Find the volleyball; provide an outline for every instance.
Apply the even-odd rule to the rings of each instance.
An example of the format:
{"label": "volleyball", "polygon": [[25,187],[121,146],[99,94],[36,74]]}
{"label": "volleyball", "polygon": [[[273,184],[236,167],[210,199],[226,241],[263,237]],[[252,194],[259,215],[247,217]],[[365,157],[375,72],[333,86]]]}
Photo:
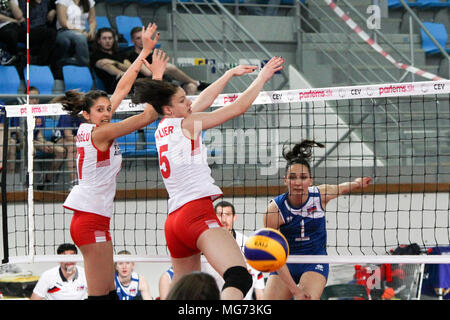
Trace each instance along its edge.
{"label": "volleyball", "polygon": [[272,272],[277,270],[283,266],[286,262],[289,254],[289,247],[286,239],[278,230],[270,228],[263,228],[256,231],[250,236],[245,244],[244,251],[244,255],[247,261],[247,263],[255,269],[262,272]]}

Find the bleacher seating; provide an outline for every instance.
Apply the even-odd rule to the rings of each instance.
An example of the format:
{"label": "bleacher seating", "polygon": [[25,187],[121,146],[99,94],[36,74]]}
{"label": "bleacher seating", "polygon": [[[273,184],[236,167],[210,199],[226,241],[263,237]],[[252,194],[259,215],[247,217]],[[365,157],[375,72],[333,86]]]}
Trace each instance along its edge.
{"label": "bleacher seating", "polygon": [[160,121],[159,119],[144,128],[145,146],[144,151],[145,149],[145,154],[149,156],[157,156],[157,150],[155,142],[155,133]]}
{"label": "bleacher seating", "polygon": [[441,8],[450,7],[450,2],[447,0],[417,0],[416,2],[416,6],[422,8]]}
{"label": "bleacher seating", "polygon": [[133,28],[137,26],[138,27],[142,27],[143,23],[140,17],[134,16],[117,16],[115,19],[118,33],[123,35],[123,36],[126,40],[128,44],[128,46],[133,46],[130,33]]}
{"label": "bleacher seating", "polygon": [[[107,16],[103,16],[97,15],[96,18],[97,26],[96,30],[103,28],[112,28],[112,27]],[[86,25],[87,30],[89,28],[89,24],[87,20]]]}
{"label": "bleacher seating", "polygon": [[[139,141],[139,132],[137,131],[132,132],[132,133],[116,138],[116,142],[119,144],[121,151],[123,157],[136,157],[137,145]],[[120,122],[120,119],[112,119],[111,123]]]}
{"label": "bleacher seating", "polygon": [[65,90],[79,89],[82,92],[87,92],[92,89],[93,83],[93,79],[89,68],[86,66],[65,65],[62,69],[63,74],[64,78]]}
{"label": "bleacher seating", "polygon": [[[441,8],[450,7],[450,2],[446,0],[417,0],[415,1],[405,1],[405,3],[409,6],[413,8]],[[391,8],[402,8],[403,6],[400,0],[388,0],[388,7]]]}
{"label": "bleacher seating", "polygon": [[20,86],[20,78],[17,70],[15,66],[0,66],[0,93],[3,94],[17,94]]}
{"label": "bleacher seating", "polygon": [[118,138],[116,140],[120,147],[121,151],[123,157],[134,157],[138,156],[138,152],[141,151],[137,149],[137,144],[139,140],[138,137],[138,131],[134,131],[134,132]]}
{"label": "bleacher seating", "polygon": [[[39,90],[40,94],[52,94],[53,87],[55,82],[52,72],[49,66],[33,65],[29,65],[29,73],[30,71],[29,80],[29,85],[35,87]],[[24,76],[27,80],[27,69],[25,66],[24,71]]]}
{"label": "bleacher seating", "polygon": [[[427,22],[423,22],[424,25],[433,36],[444,49],[448,52],[450,52],[450,48],[445,48],[448,38],[448,34],[444,24],[439,23]],[[441,52],[439,49],[431,39],[425,32],[421,27],[420,33],[421,31],[422,43],[422,49],[428,54],[433,54]]]}
{"label": "bleacher seating", "polygon": [[57,123],[58,121],[52,117],[45,117],[45,126],[42,133],[44,137],[47,141],[51,141],[53,135],[53,131],[56,129]]}
{"label": "bleacher seating", "polygon": [[98,76],[94,70],[92,72],[96,89],[106,91],[105,87],[102,81]]}

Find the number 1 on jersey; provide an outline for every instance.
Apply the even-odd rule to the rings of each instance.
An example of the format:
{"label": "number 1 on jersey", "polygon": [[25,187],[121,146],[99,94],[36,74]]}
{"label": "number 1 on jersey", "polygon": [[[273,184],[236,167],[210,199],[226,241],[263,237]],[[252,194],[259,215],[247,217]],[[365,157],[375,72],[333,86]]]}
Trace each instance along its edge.
{"label": "number 1 on jersey", "polygon": [[[163,153],[168,151],[168,145],[166,144],[167,145],[162,145],[159,149],[159,160],[161,173],[164,179],[165,177],[165,179],[169,178],[171,172],[170,171],[170,166],[168,158],[164,155],[163,154]],[[163,166],[164,163],[164,168]]]}

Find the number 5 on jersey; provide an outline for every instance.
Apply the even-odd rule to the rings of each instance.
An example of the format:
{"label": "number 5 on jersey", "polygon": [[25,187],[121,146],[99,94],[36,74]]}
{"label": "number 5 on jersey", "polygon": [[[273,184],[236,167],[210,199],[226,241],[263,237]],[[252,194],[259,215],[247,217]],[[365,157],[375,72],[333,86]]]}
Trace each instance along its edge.
{"label": "number 5 on jersey", "polygon": [[159,149],[159,160],[161,173],[164,179],[165,177],[165,179],[169,178],[171,172],[170,171],[170,166],[168,158],[162,153],[164,153],[168,151],[168,145],[166,144],[167,145],[162,145]]}

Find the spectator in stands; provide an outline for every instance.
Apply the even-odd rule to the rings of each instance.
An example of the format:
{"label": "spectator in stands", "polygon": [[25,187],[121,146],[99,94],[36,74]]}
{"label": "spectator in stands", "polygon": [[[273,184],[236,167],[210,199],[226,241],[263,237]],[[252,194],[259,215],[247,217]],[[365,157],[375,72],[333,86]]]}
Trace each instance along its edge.
{"label": "spectator in stands", "polygon": [[[119,261],[114,264],[116,272],[115,275],[115,280],[116,292],[120,300],[153,300],[149,288],[147,281],[144,276],[140,275],[136,272],[134,270],[135,263],[130,261]],[[132,255],[128,250],[123,250],[119,252],[118,251],[118,255]]]}
{"label": "spectator in stands", "polygon": [[[32,293],[31,300],[82,300],[87,298],[87,283],[85,275],[84,268],[77,266],[75,262],[60,262],[59,266],[57,266],[44,272],[40,277]],[[73,244],[64,243],[60,245],[57,250],[57,254],[60,255],[72,254],[73,255],[77,254],[77,247]]]}
{"label": "spectator in stands", "polygon": [[[17,150],[17,146],[19,138],[20,128],[20,119],[16,117],[17,118],[9,118],[8,141],[7,161],[7,172],[14,172],[16,155]],[[6,116],[6,112],[3,101],[0,100],[0,173],[3,168],[3,150],[4,128],[4,121],[8,119]]]}
{"label": "spectator in stands", "polygon": [[[54,56],[55,59],[61,66],[69,64],[85,66],[89,66],[89,52],[88,41],[93,41],[95,37],[96,25],[96,21],[95,4],[94,0],[56,0],[56,10],[57,20],[56,25],[57,29],[56,46]],[[86,23],[89,23],[89,29],[86,29]]]}
{"label": "spectator in stands", "polygon": [[70,178],[69,183],[69,190],[78,183],[76,168],[76,155],[77,151],[76,146],[76,135],[78,128],[83,121],[81,117],[76,118],[66,114],[60,116],[58,122],[57,127],[60,128],[59,133],[59,137],[58,143],[63,145],[66,150],[67,154],[67,161],[66,163]]}
{"label": "spectator in stands", "polygon": [[129,66],[124,64],[124,53],[118,51],[117,36],[114,30],[110,28],[102,28],[97,31],[96,39],[93,46],[93,52],[90,59],[91,66],[96,74],[102,82],[107,93],[112,94],[114,91],[117,84],[124,73],[125,73]]}
{"label": "spectator in stands", "polygon": [[[54,172],[60,169],[63,163],[63,159],[65,158],[66,154],[65,148],[55,143],[55,142],[46,140],[43,134],[43,130],[45,129],[45,117],[41,116],[37,116],[35,119],[35,128],[33,136],[34,150],[35,155],[38,157],[40,156],[35,153],[41,152],[43,156],[49,155],[54,156],[54,161],[52,161],[49,171],[45,176],[44,183],[51,183],[53,176],[53,172]],[[29,87],[29,95],[37,95],[40,93],[38,89],[34,87]],[[29,97],[29,104],[39,104],[39,98],[35,97]],[[36,189],[42,189],[44,186],[40,186]]]}
{"label": "spectator in stands", "polygon": [[[54,9],[51,9],[51,5],[50,0],[29,0],[29,35],[30,57],[30,64],[43,65],[50,65],[52,59],[50,59],[54,46],[56,38],[56,29],[49,26],[53,21],[56,13]],[[27,13],[27,0],[17,0],[22,13]],[[20,42],[26,42],[26,25],[22,23]]]}
{"label": "spectator in stands", "polygon": [[[206,88],[210,84],[201,82],[192,78],[173,64],[169,63],[168,62],[164,76],[175,80],[181,83],[183,88],[187,95],[194,95],[197,91],[201,91]],[[133,49],[127,52],[125,56],[124,63],[127,66],[131,65],[132,62],[136,59],[143,48],[142,39],[142,31],[141,27],[136,27],[131,30],[131,39],[134,45]],[[151,73],[145,65],[143,65],[139,77],[151,77]]]}
{"label": "spectator in stands", "polygon": [[[221,201],[215,205],[215,211],[218,219],[224,228],[230,232],[240,247],[241,251],[243,251],[248,238],[242,233],[234,229],[234,223],[238,217],[234,206],[232,203],[225,201]],[[264,296],[264,291],[265,285],[263,273],[254,269],[247,264],[247,268],[252,277],[253,281],[252,287],[244,298],[244,300],[252,300],[253,298],[257,300],[262,300]],[[209,263],[202,264],[202,270],[210,274],[215,278],[219,288],[222,288],[224,284],[223,278],[213,269]]]}
{"label": "spectator in stands", "polygon": [[181,277],[179,281],[172,287],[167,296],[167,300],[220,300],[220,292],[215,280],[212,276],[206,273],[202,272],[192,272]]}
{"label": "spectator in stands", "polygon": [[246,6],[247,11],[250,15],[265,16],[273,16],[277,15],[278,10],[278,6],[279,6],[281,1],[279,0],[244,0],[244,3],[251,4],[266,4],[270,6],[266,7],[264,11],[263,7],[257,6]]}
{"label": "spectator in stands", "polygon": [[17,0],[2,0],[0,3],[0,42],[2,42],[7,46],[1,50],[0,59],[0,63],[3,65],[10,65],[14,63],[17,59],[18,49],[18,44],[21,30],[21,24],[25,23],[25,19],[23,14],[18,5]]}

